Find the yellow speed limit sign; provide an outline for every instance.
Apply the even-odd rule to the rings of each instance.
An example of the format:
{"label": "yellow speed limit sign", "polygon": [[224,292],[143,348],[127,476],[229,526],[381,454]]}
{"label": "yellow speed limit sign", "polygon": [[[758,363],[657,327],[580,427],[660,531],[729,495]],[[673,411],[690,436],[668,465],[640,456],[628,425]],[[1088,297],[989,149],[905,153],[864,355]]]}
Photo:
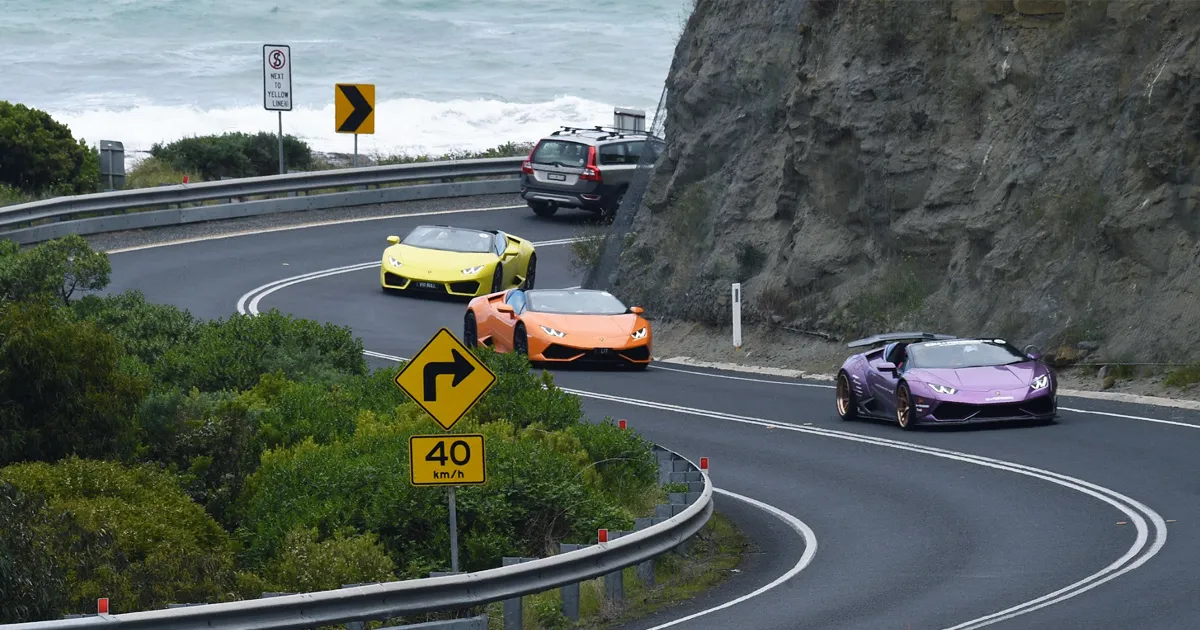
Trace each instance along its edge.
{"label": "yellow speed limit sign", "polygon": [[475,485],[486,483],[484,436],[480,434],[446,434],[442,435],[410,435],[410,482],[416,486],[442,486]]}

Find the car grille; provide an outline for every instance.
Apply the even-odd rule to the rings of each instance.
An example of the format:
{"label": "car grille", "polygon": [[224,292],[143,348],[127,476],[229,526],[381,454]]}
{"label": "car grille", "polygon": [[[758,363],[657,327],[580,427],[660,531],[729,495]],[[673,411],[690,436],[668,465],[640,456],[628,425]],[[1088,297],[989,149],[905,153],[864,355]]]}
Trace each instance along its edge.
{"label": "car grille", "polygon": [[620,350],[604,348],[588,349],[574,348],[557,344],[551,344],[543,352],[544,358],[552,360],[564,360],[573,359],[578,362],[599,363],[622,363],[636,361],[644,361],[650,358],[650,350],[646,345],[624,350]]}
{"label": "car grille", "polygon": [[969,404],[953,402],[942,402],[934,409],[933,414],[939,420],[989,419],[1012,418],[1031,418],[1048,415],[1054,412],[1054,406],[1050,396],[1041,396],[1032,400],[1016,403],[994,404]]}
{"label": "car grille", "polygon": [[444,295],[452,294],[469,295],[475,295],[478,291],[481,284],[477,281],[467,281],[451,283],[448,290],[445,283],[410,279],[391,272],[385,272],[385,283],[390,286],[397,286],[406,291]]}

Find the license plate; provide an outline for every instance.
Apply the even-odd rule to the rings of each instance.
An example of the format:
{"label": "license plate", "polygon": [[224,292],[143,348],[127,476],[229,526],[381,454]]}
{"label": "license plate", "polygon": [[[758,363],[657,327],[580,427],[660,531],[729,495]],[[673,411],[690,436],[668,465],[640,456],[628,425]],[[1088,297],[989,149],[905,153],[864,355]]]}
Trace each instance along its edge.
{"label": "license plate", "polygon": [[598,348],[594,351],[599,355],[607,355],[611,352],[609,348]]}
{"label": "license plate", "polygon": [[564,174],[556,173],[551,173],[547,175],[550,180],[565,181],[566,177]]}
{"label": "license plate", "polygon": [[416,286],[420,288],[424,288],[433,289],[438,288],[436,284],[431,282],[415,282]]}

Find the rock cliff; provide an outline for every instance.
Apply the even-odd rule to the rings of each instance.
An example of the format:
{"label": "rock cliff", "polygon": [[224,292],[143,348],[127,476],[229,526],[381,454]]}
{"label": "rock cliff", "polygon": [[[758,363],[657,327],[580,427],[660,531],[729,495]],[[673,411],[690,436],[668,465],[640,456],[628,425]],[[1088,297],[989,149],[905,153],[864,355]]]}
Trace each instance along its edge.
{"label": "rock cliff", "polygon": [[713,324],[728,323],[730,283],[743,282],[745,322],[772,322],[840,338],[899,328],[999,336],[1049,349],[1080,346],[1123,360],[1200,359],[1200,65],[1200,3],[1190,0],[1065,1],[1061,0],[698,0],[677,47],[667,82],[667,150],[658,165],[613,279],[612,291],[663,315]]}

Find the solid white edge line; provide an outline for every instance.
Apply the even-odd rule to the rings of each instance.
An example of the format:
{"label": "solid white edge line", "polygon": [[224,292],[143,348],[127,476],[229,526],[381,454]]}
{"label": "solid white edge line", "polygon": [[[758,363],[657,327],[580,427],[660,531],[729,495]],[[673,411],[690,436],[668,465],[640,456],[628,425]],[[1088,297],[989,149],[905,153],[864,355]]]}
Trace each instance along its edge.
{"label": "solid white edge line", "polygon": [[[369,269],[380,266],[382,261],[360,263],[305,273],[274,281],[252,289],[241,296],[238,301],[236,307],[239,314],[259,315],[258,305],[263,298],[281,289],[303,282],[336,275]],[[588,240],[596,237],[577,237],[536,242],[533,242],[534,247],[544,247],[562,245],[584,240]]]}
{"label": "solid white edge line", "polygon": [[[1134,525],[1138,533],[1132,546],[1119,558],[1101,570],[1065,587],[1006,609],[962,623],[946,630],[972,630],[1028,613],[1073,598],[1139,567],[1160,551],[1165,544],[1167,535],[1166,520],[1149,507],[1112,489],[1048,470],[1002,460],[945,449],[842,431],[799,425],[657,402],[560,387],[562,391],[584,397],[747,424],[791,431],[913,452],[1015,473],[1046,481],[1092,497],[1109,504],[1125,514]],[[1137,557],[1146,547],[1150,532],[1143,514],[1155,525],[1155,539],[1148,552]],[[365,355],[400,361],[405,359],[372,351],[363,351]],[[289,285],[320,277],[321,271],[294,279]],[[251,308],[257,305],[257,297],[251,301]],[[344,269],[335,273],[347,273]],[[281,287],[277,284],[266,286]]]}
{"label": "solid white edge line", "polygon": [[199,237],[107,250],[106,254],[115,254],[200,242],[232,238],[262,234],[343,224],[427,216],[434,216],[448,214],[483,212],[524,208],[528,206],[522,205],[505,206],[429,211],[381,216],[365,217],[349,219],[341,219],[243,231]]}
{"label": "solid white edge line", "polygon": [[807,567],[812,561],[817,551],[818,545],[815,533],[806,523],[793,515],[767,503],[730,491],[714,487],[714,492],[742,501],[769,513],[784,522],[804,539],[804,550],[800,558],[794,566],[776,579],[752,592],[716,606],[646,629],[649,630],[658,630],[669,627],[734,606],[771,590],[793,578]]}

